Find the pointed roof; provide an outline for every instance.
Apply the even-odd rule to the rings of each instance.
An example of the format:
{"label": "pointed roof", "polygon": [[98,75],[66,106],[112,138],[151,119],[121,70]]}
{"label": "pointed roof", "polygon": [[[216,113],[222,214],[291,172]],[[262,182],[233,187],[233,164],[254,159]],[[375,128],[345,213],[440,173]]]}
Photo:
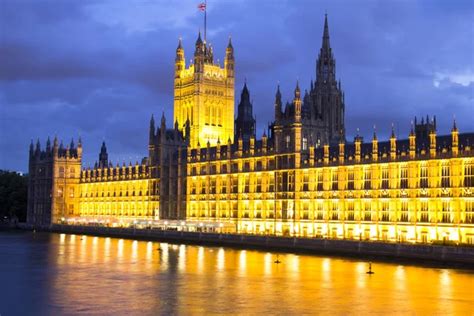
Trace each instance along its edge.
{"label": "pointed roof", "polygon": [[327,14],[325,14],[325,18],[323,35],[322,50],[328,50],[330,49],[329,32],[328,23]]}
{"label": "pointed roof", "polygon": [[177,50],[182,50],[183,49],[182,44],[182,39],[183,38],[179,37]]}
{"label": "pointed roof", "polygon": [[243,99],[244,97],[245,95],[248,99],[249,95],[249,91],[247,87],[246,81],[245,79],[243,90],[242,88],[242,92],[241,95]]}
{"label": "pointed roof", "polygon": [[233,49],[232,40],[231,41],[231,36],[229,36],[229,39],[227,47],[229,49]]}
{"label": "pointed roof", "polygon": [[300,91],[299,84],[299,80],[297,80],[295,89],[294,94],[295,92],[295,99],[300,99]]}
{"label": "pointed roof", "polygon": [[196,45],[204,43],[203,42],[201,37],[201,33],[199,29],[198,38],[196,42]]}

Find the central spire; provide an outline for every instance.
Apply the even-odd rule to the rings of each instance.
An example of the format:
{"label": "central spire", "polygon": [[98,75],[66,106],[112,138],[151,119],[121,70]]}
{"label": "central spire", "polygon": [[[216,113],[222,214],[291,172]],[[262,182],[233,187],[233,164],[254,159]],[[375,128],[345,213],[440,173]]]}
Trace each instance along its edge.
{"label": "central spire", "polygon": [[328,25],[327,12],[325,15],[324,27],[322,45],[321,50],[324,51],[328,51],[330,50],[330,46],[329,31]]}

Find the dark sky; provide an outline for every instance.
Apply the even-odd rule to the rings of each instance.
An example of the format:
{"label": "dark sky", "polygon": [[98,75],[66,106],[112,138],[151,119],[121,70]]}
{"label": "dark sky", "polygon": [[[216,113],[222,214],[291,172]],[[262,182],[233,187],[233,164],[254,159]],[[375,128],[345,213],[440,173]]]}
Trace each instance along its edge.
{"label": "dark sky", "polygon": [[[455,114],[460,131],[474,131],[474,0],[402,1],[230,0],[222,1],[208,0],[208,40],[213,44],[215,58],[223,61],[228,37],[232,36],[236,59],[236,105],[246,77],[257,118],[259,138],[264,126],[273,118],[273,101],[277,83],[280,82],[284,100],[291,100],[297,78],[302,89],[308,88],[310,80],[315,77],[315,62],[321,43],[325,10],[328,14],[331,43],[337,64],[336,75],[341,79],[346,98],[346,123],[347,139],[352,139],[358,126],[363,135],[370,137],[375,123],[380,140],[387,138],[393,121],[403,139],[408,135],[410,122],[415,115],[437,114],[439,134],[448,134]],[[191,60],[197,33],[203,22],[203,14],[197,10],[198,0],[84,1],[0,0],[0,169],[27,171],[29,142],[39,137],[43,146],[47,137],[57,135],[67,143],[81,135],[84,146],[84,166],[91,165],[97,158],[102,140],[106,140],[112,162],[136,161],[147,154],[148,123],[152,113],[159,118],[163,110],[171,125],[172,115],[174,54],[179,36],[183,38],[186,60]]]}

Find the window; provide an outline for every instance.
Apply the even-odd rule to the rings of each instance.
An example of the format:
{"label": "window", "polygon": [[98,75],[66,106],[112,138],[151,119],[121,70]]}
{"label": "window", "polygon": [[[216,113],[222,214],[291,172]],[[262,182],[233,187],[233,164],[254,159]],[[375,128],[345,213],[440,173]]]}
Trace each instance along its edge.
{"label": "window", "polygon": [[400,169],[400,188],[403,189],[407,189],[408,187],[408,170],[407,166],[402,166]]}
{"label": "window", "polygon": [[250,191],[250,180],[248,175],[245,175],[244,178],[244,191],[245,193],[249,193]]}
{"label": "window", "polygon": [[64,167],[60,166],[62,167],[59,167],[59,177],[64,177],[64,173],[65,173]]}
{"label": "window", "polygon": [[75,169],[74,168],[70,168],[69,178],[70,176],[70,178],[74,178],[75,176]]}
{"label": "window", "polygon": [[348,175],[348,190],[354,190],[354,172],[351,168],[351,170],[349,170]]}
{"label": "window", "polygon": [[318,170],[317,179],[317,190],[319,191],[323,191],[323,174],[321,169],[319,172]]}
{"label": "window", "polygon": [[472,161],[467,161],[464,167],[464,187],[473,187],[474,185],[474,161],[470,160]]}
{"label": "window", "polygon": [[210,192],[211,194],[215,194],[216,192],[216,179],[214,178],[210,180]]}
{"label": "window", "polygon": [[430,221],[429,217],[428,206],[428,201],[421,201],[420,212],[420,222],[428,222]]}
{"label": "window", "polygon": [[371,187],[371,171],[369,167],[366,167],[364,170],[364,188],[365,190],[369,190]]}
{"label": "window", "polygon": [[308,173],[304,173],[303,176],[303,180],[302,191],[308,191],[309,189],[309,184],[308,186],[309,179],[309,175]]}
{"label": "window", "polygon": [[302,144],[302,150],[305,151],[308,149],[308,141],[306,137],[303,137]]}
{"label": "window", "polygon": [[290,143],[291,139],[289,135],[288,135],[285,137],[286,149],[289,149],[290,147]]}
{"label": "window", "polygon": [[355,219],[354,212],[354,202],[352,201],[348,201],[347,206],[347,220],[352,221]]}
{"label": "window", "polygon": [[231,179],[232,193],[238,193],[238,181],[237,177],[232,177]]}
{"label": "window", "polygon": [[442,204],[442,216],[441,221],[444,223],[451,223],[451,217],[450,210],[449,201],[443,201]]}
{"label": "window", "polygon": [[317,219],[319,220],[323,220],[324,218],[324,213],[323,215],[324,210],[323,207],[323,203],[322,201],[317,203]]}
{"label": "window", "polygon": [[465,218],[465,223],[474,224],[474,201],[466,201]]}
{"label": "window", "polygon": [[390,221],[389,206],[389,205],[388,201],[384,201],[382,202],[381,215],[381,220],[384,221]]}
{"label": "window", "polygon": [[441,172],[441,185],[443,188],[447,188],[450,187],[450,166],[446,163],[442,165]]}
{"label": "window", "polygon": [[389,189],[389,174],[388,167],[383,167],[382,172],[382,181],[381,186],[382,184],[382,189]]}
{"label": "window", "polygon": [[371,212],[370,203],[369,201],[365,201],[363,205],[364,205],[364,220],[367,221],[371,221]]}
{"label": "window", "polygon": [[69,197],[73,198],[74,196],[74,188],[70,187],[72,188],[69,188]]}
{"label": "window", "polygon": [[332,190],[338,190],[338,174],[337,169],[333,169],[332,172],[331,178],[332,186]]}
{"label": "window", "polygon": [[428,169],[426,165],[422,165],[420,169],[420,188],[428,188]]}
{"label": "window", "polygon": [[331,219],[334,220],[338,220],[339,218],[338,206],[338,202],[331,202]]}
{"label": "window", "polygon": [[403,201],[401,202],[401,206],[400,221],[403,222],[408,222],[409,220],[408,207],[408,203],[407,201]]}

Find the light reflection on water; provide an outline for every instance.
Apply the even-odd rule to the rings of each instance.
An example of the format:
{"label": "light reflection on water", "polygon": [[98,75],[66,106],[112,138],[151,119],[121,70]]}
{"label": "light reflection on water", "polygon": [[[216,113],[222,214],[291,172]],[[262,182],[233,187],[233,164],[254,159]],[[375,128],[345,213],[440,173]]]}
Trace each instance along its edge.
{"label": "light reflection on water", "polygon": [[[0,296],[0,314],[6,306],[5,315],[12,314],[171,314],[233,313],[244,314],[306,314],[310,313],[353,314],[381,313],[390,314],[472,314],[474,277],[472,271],[434,268],[385,263],[373,263],[374,275],[366,275],[368,265],[365,261],[279,253],[280,264],[275,264],[276,253],[185,245],[173,245],[165,243],[58,234],[2,233],[0,237],[0,268],[2,280],[0,288],[5,295]],[[7,300],[10,304],[5,305],[1,300]],[[25,299],[32,304],[24,304]]]}

